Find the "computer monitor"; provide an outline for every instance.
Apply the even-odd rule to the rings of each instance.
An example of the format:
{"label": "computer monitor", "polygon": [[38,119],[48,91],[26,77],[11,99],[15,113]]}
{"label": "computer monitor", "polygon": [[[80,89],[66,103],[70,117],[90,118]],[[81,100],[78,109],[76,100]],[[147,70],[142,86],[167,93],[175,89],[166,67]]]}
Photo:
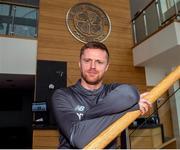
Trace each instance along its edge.
{"label": "computer monitor", "polygon": [[32,105],[32,112],[40,112],[47,111],[47,102],[33,102]]}
{"label": "computer monitor", "polygon": [[36,101],[38,102],[33,102],[32,104],[33,120],[34,125],[42,125],[40,126],[48,125],[49,118],[47,102],[40,102]]}

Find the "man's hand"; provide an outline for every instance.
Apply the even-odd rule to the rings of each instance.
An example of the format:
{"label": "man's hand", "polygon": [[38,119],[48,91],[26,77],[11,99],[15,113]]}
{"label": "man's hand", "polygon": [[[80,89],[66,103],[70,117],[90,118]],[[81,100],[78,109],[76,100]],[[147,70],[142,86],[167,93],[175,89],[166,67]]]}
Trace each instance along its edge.
{"label": "man's hand", "polygon": [[152,103],[145,99],[143,97],[149,94],[148,92],[141,94],[140,97],[139,104],[139,108],[141,112],[141,115],[143,115],[148,112],[151,107],[152,107]]}

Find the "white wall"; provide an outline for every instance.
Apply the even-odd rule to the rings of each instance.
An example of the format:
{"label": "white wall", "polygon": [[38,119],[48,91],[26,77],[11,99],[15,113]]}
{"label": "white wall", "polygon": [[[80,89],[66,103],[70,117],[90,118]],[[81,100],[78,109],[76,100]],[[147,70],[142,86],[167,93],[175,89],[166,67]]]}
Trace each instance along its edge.
{"label": "white wall", "polygon": [[0,73],[11,74],[20,74],[35,75],[36,73],[37,47],[37,40],[24,39],[14,38],[0,37]]}
{"label": "white wall", "polygon": [[146,80],[146,84],[149,86],[154,86],[158,84],[162,79],[164,79],[167,74],[166,69],[164,69],[164,68],[153,65],[154,66],[149,65],[151,66],[146,66],[145,69]]}

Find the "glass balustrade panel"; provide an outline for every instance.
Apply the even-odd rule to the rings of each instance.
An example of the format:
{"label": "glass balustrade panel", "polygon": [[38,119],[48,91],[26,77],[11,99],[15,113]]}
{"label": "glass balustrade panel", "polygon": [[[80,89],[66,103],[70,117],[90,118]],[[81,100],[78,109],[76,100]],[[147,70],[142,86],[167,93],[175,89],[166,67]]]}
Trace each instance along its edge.
{"label": "glass balustrade panel", "polygon": [[37,17],[37,10],[35,8],[31,8],[16,6],[15,16],[14,21],[14,35],[20,36],[31,37],[35,37],[36,35],[36,29],[37,21],[36,23]]}
{"label": "glass balustrade panel", "polygon": [[10,21],[11,21],[11,17],[9,16],[10,10],[10,6],[6,4],[0,4],[0,34],[4,34],[4,35],[8,34]]}
{"label": "glass balustrade panel", "polygon": [[174,0],[159,0],[160,6],[160,10],[161,14],[162,22],[164,22],[174,16],[176,13],[174,2]]}
{"label": "glass balustrade panel", "polygon": [[158,30],[159,24],[158,15],[156,7],[155,1],[152,3],[151,4],[149,7],[147,7],[146,11],[145,9],[146,14],[147,28],[148,35],[150,35],[156,31]]}
{"label": "glass balustrade panel", "polygon": [[28,7],[20,6],[9,4],[0,4],[0,34],[5,35],[11,35],[19,37],[28,37],[32,38],[37,37],[37,33],[38,9],[33,7]]}
{"label": "glass balustrade panel", "polygon": [[135,21],[136,32],[136,36],[137,42],[138,43],[145,39],[146,35],[145,30],[144,17],[145,16],[141,13]]}

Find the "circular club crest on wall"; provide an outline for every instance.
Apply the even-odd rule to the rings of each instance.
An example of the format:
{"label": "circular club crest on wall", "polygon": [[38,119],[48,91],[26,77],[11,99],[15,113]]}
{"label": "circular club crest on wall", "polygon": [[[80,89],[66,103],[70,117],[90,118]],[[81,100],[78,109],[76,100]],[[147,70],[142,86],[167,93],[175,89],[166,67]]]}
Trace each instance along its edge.
{"label": "circular club crest on wall", "polygon": [[111,29],[111,23],[109,18],[107,14],[101,9],[93,4],[87,3],[78,3],[68,10],[66,17],[66,23],[69,30],[72,35],[78,40],[84,43],[91,41],[97,41],[102,42],[105,40],[106,40],[110,33]]}

